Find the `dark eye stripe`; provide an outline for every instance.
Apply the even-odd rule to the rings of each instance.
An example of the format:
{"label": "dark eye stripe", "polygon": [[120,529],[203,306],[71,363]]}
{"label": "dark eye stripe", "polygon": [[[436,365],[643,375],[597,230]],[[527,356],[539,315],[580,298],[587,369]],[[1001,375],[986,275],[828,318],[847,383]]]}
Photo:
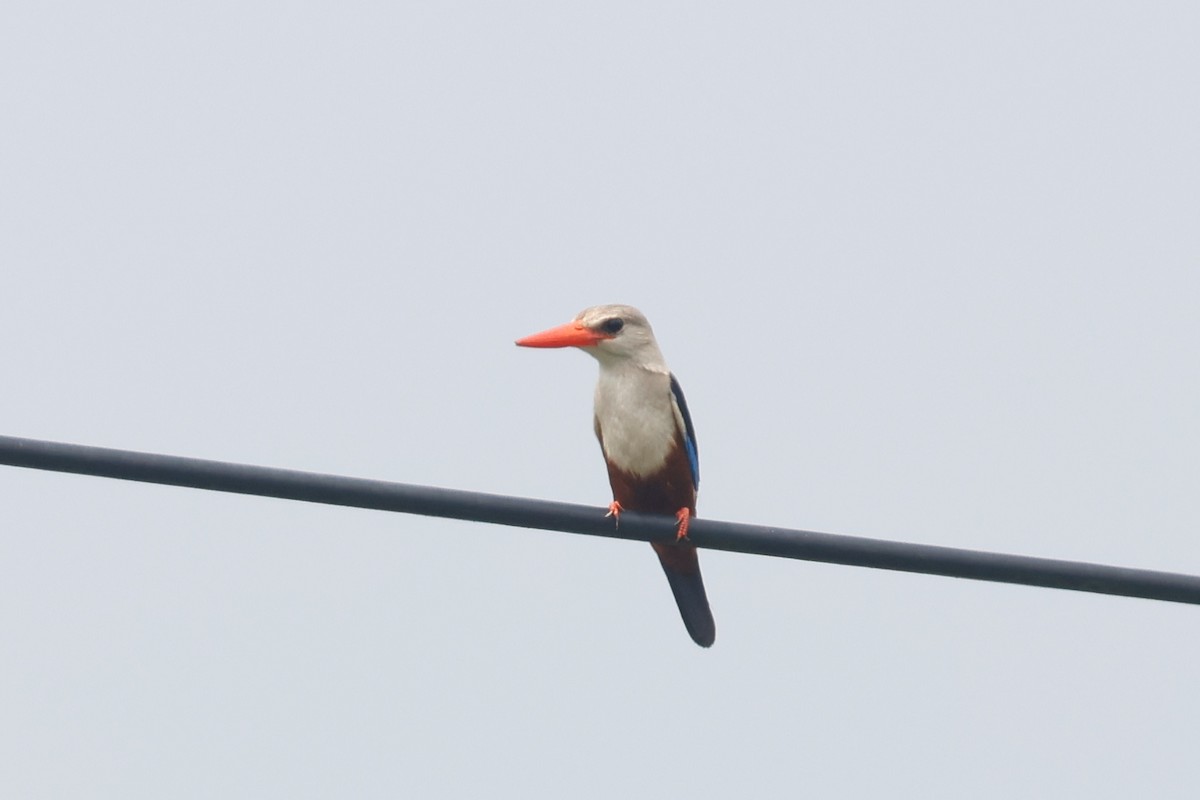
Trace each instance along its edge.
{"label": "dark eye stripe", "polygon": [[605,320],[601,325],[601,329],[605,332],[611,334],[615,334],[621,331],[624,326],[624,322],[619,316]]}

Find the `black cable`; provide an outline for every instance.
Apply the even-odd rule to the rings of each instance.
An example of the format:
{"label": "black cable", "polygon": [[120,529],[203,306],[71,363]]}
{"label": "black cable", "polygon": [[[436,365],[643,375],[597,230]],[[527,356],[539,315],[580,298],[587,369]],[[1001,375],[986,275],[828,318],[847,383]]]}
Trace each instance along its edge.
{"label": "black cable", "polygon": [[[675,518],[622,512],[619,528],[596,507],[164,455],[0,436],[0,464],[145,482],[279,498],[637,540],[669,540],[674,537]],[[689,538],[699,547],[849,565],[1195,604],[1200,604],[1200,577],[1181,574],[899,542],[727,522],[698,518],[690,523]]]}

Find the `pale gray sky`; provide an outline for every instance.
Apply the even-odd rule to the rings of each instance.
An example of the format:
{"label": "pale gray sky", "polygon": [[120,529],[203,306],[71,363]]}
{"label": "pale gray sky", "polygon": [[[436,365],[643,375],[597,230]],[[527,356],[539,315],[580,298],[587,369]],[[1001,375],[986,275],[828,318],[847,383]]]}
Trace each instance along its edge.
{"label": "pale gray sky", "polygon": [[[244,1],[179,5],[10,2],[0,25],[0,250],[5,307],[0,319],[2,433],[605,505],[611,497],[589,418],[595,363],[578,353],[520,351],[511,341],[599,302],[628,302],[645,310],[688,397],[702,452],[701,516],[1200,574],[1200,54],[1195,3],[803,3],[684,4],[418,3],[270,4]],[[711,652],[687,639],[654,556],[646,545],[0,468],[0,796],[38,798],[523,796],[1195,797],[1200,610],[1190,607],[707,552],[700,554],[719,631]]]}

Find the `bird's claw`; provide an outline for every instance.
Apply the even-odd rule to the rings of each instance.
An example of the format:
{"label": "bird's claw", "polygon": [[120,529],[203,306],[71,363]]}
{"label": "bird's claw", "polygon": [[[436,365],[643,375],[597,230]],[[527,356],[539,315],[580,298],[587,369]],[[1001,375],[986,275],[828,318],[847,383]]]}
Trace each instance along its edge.
{"label": "bird's claw", "polygon": [[691,513],[687,507],[683,507],[675,514],[678,521],[676,542],[687,538],[687,534]]}
{"label": "bird's claw", "polygon": [[619,520],[620,514],[623,510],[621,504],[615,500],[608,506],[608,513],[604,516],[609,517],[613,517],[617,527],[619,527]]}

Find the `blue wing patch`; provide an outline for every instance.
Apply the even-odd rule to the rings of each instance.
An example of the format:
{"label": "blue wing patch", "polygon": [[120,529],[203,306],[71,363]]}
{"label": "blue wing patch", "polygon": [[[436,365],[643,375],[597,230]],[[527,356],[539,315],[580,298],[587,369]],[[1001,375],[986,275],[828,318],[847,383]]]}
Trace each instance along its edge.
{"label": "blue wing patch", "polygon": [[698,448],[693,425],[683,393],[679,383],[673,374],[670,374],[670,385],[673,397],[681,413],[685,427],[684,437],[686,450],[692,474],[694,488],[698,489],[699,481],[699,465]]}

